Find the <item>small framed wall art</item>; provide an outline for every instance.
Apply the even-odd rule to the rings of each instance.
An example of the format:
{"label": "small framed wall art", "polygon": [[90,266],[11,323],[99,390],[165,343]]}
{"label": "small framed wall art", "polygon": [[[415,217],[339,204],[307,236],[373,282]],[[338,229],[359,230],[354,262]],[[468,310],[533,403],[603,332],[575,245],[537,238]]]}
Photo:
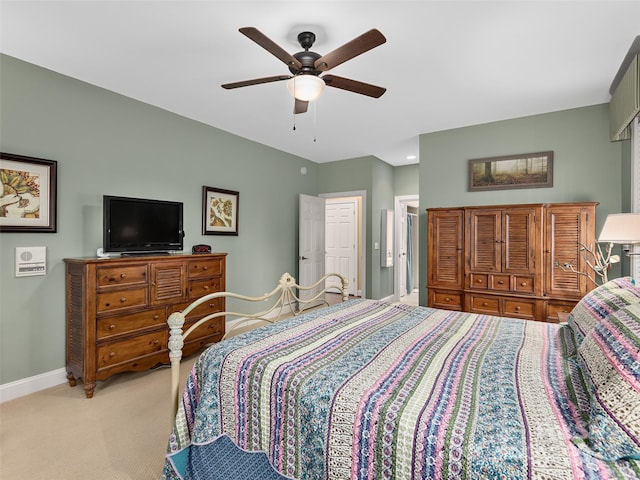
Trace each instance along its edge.
{"label": "small framed wall art", "polygon": [[205,186],[203,188],[203,210],[202,235],[238,235],[239,192]]}
{"label": "small framed wall art", "polygon": [[57,226],[56,220],[57,206],[57,161],[6,153],[0,153],[0,182],[2,186],[0,193],[0,232],[45,233],[55,233]]}
{"label": "small framed wall art", "polygon": [[506,189],[553,187],[553,151],[531,153],[469,160],[469,191],[478,191]]}

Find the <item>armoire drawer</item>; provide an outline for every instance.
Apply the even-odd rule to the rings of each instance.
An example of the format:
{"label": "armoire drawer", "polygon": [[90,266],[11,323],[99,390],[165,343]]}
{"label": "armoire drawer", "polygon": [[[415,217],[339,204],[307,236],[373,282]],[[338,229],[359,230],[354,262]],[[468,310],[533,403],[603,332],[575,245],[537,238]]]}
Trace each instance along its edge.
{"label": "armoire drawer", "polygon": [[469,299],[470,312],[489,314],[494,315],[500,315],[500,298],[498,297],[483,296],[471,294],[468,293]]}
{"label": "armoire drawer", "polygon": [[463,306],[463,296],[462,292],[452,292],[446,291],[430,290],[430,297],[431,299],[430,306],[436,308],[440,308],[452,310],[461,310]]}

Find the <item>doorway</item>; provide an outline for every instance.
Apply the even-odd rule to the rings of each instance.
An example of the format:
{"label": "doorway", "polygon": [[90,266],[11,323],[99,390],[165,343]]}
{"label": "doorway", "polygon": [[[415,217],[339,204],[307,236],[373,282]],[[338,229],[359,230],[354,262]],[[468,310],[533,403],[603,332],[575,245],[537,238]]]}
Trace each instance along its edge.
{"label": "doorway", "polygon": [[397,267],[395,271],[394,288],[395,301],[418,305],[419,289],[418,284],[419,280],[418,265],[418,223],[419,195],[408,195],[406,196],[396,196],[395,201],[395,235],[396,243]]}
{"label": "doorway", "polygon": [[362,191],[343,192],[320,195],[325,201],[325,272],[338,272],[349,279],[349,294],[362,298],[364,289],[363,282],[365,278],[364,246],[365,218],[364,211],[366,203],[366,192]]}

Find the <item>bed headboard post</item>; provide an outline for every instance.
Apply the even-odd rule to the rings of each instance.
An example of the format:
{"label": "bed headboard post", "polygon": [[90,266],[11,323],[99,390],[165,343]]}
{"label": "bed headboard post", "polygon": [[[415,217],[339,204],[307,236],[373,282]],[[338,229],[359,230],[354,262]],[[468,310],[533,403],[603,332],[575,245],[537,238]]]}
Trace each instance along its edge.
{"label": "bed headboard post", "polygon": [[185,318],[182,312],[174,312],[169,317],[167,321],[170,329],[168,345],[169,351],[169,356],[171,364],[171,383],[172,387],[171,391],[172,413],[174,416],[177,411],[179,402],[179,379],[183,345],[182,328],[185,322]]}

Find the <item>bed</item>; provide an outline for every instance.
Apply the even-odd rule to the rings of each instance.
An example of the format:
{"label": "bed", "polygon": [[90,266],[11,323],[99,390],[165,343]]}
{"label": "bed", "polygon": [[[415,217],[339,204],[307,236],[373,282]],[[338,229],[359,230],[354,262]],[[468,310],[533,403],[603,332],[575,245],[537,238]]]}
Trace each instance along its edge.
{"label": "bed", "polygon": [[[576,305],[566,324],[552,324],[353,298],[333,305],[309,310],[229,338],[209,347],[198,357],[180,395],[162,478],[212,478],[214,448],[206,448],[227,437],[239,450],[261,452],[283,479],[438,479],[442,478],[567,479],[640,478],[640,287],[628,276],[595,288]],[[210,460],[195,464],[195,449]],[[288,284],[294,291],[298,287],[292,278]]]}

